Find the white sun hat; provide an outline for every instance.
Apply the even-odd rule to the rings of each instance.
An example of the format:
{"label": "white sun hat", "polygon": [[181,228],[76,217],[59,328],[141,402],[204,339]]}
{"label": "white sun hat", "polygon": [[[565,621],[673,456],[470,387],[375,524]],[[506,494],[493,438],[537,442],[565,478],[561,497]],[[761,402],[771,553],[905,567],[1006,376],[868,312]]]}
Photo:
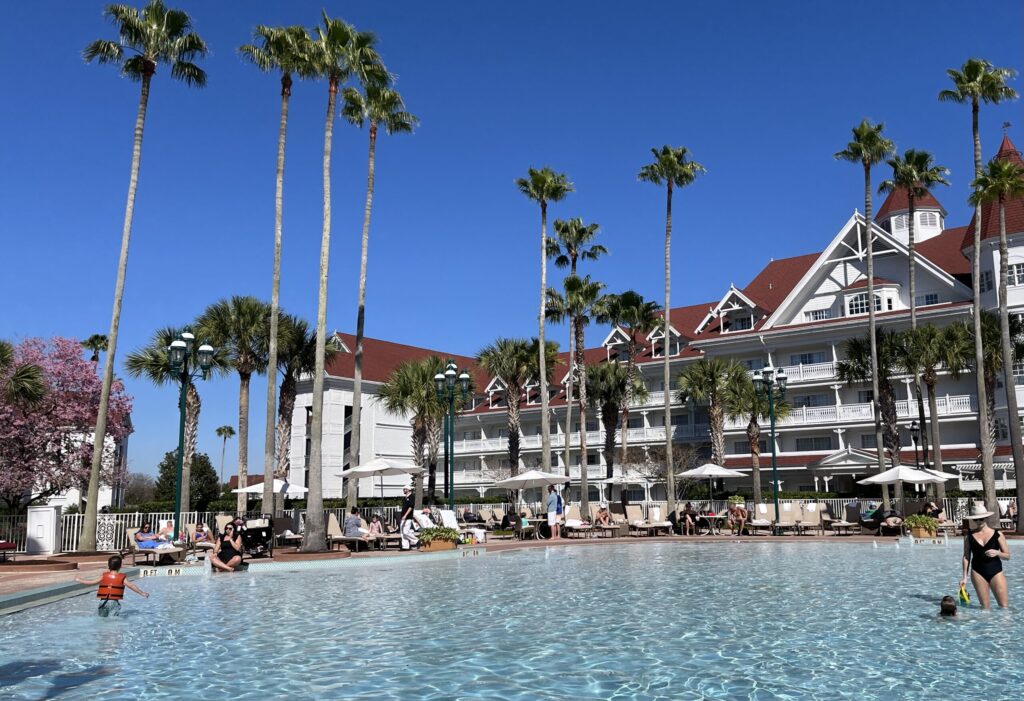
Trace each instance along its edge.
{"label": "white sun hat", "polygon": [[980,520],[992,516],[994,512],[987,510],[983,503],[975,502],[972,507],[971,513],[963,517],[968,520]]}

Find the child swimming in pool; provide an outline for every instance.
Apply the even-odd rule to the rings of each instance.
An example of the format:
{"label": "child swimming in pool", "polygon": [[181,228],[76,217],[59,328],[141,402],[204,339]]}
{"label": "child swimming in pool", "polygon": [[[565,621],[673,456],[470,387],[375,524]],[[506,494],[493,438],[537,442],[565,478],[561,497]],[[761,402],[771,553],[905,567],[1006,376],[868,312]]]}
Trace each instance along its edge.
{"label": "child swimming in pool", "polygon": [[940,617],[957,617],[957,604],[955,599],[951,596],[946,596],[942,597],[940,604]]}
{"label": "child swimming in pool", "polygon": [[125,575],[119,572],[122,565],[122,557],[114,555],[108,559],[108,570],[95,579],[84,579],[80,577],[75,578],[76,582],[88,585],[99,585],[96,596],[101,600],[97,612],[100,617],[119,616],[125,587],[148,599],[149,594],[127,580]]}

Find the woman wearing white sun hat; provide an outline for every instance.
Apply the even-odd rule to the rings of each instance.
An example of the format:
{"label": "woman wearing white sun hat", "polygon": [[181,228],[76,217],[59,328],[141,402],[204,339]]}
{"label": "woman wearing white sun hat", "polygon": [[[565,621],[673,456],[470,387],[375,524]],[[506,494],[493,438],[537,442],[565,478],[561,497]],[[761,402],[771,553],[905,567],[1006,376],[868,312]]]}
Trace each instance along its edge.
{"label": "woman wearing white sun hat", "polygon": [[968,568],[971,572],[971,580],[982,608],[989,608],[991,591],[1001,609],[1008,607],[1008,585],[1001,561],[1011,558],[1006,538],[983,520],[993,515],[983,504],[975,503],[970,514],[964,517],[967,524],[962,562],[963,573],[960,585],[965,587],[968,576]]}

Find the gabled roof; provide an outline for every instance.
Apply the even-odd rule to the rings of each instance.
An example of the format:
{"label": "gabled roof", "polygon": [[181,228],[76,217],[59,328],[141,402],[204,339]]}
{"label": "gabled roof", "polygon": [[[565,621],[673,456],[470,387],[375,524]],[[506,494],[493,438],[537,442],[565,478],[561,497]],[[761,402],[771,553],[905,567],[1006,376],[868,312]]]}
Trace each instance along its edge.
{"label": "gabled roof", "polygon": [[945,230],[939,235],[916,244],[917,253],[927,258],[936,265],[952,275],[971,275],[971,261],[963,254],[961,247],[967,227],[954,227]]}
{"label": "gabled roof", "polygon": [[752,310],[760,309],[763,311],[769,311],[763,306],[746,295],[742,291],[737,289],[734,285],[730,285],[730,288],[718,303],[712,308],[708,312],[702,319],[696,328],[698,332],[702,331],[711,320],[719,318],[723,311],[729,311],[726,307],[730,300],[735,299],[741,304]]}
{"label": "gabled roof", "polygon": [[[999,202],[994,200],[983,204],[981,208],[981,236],[982,240],[999,237]],[[1009,199],[1005,204],[1006,235],[1024,232],[1024,198]],[[1005,134],[996,155],[997,159],[1009,161],[1024,167],[1020,152]],[[963,239],[962,248],[968,248],[973,245],[975,219],[973,216]]]}
{"label": "gabled roof", "polygon": [[[382,383],[386,382],[396,367],[404,361],[425,359],[431,356],[436,356],[446,360],[450,358],[456,362],[460,368],[466,368],[474,377],[474,381],[477,388],[485,386],[489,378],[478,370],[475,358],[455,355],[441,351],[428,349],[371,338],[363,338],[363,380]],[[354,374],[354,354],[343,349],[334,354],[327,364],[326,370],[327,374],[336,377],[352,378]],[[334,336],[348,349],[354,349],[356,345],[354,335],[345,333],[335,332]]]}
{"label": "gabled roof", "polygon": [[[876,221],[881,221],[901,212],[909,211],[909,199],[907,189],[900,187],[890,192],[875,216]],[[922,196],[917,197],[915,203],[915,211],[934,209],[939,210],[944,217],[947,211],[929,191]]]}

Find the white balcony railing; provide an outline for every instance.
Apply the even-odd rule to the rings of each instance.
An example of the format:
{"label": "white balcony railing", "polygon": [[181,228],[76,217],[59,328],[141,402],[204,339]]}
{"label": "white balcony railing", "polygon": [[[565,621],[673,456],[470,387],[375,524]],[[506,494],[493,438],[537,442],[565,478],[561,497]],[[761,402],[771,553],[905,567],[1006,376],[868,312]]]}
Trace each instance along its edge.
{"label": "white balcony railing", "polygon": [[[872,420],[872,408],[870,402],[853,404],[810,407],[794,407],[786,418],[777,421],[777,426],[868,422]],[[938,416],[962,415],[976,412],[976,403],[971,395],[948,395],[937,398]],[[899,418],[911,418],[917,415],[917,404],[905,400],[896,402],[897,414]],[[734,430],[745,428],[748,422],[746,419],[739,418],[726,420],[726,430]],[[926,415],[930,415],[925,403]]]}
{"label": "white balcony railing", "polygon": [[835,362],[829,361],[829,362],[783,366],[789,381],[794,382],[828,379],[835,378],[836,374]]}

